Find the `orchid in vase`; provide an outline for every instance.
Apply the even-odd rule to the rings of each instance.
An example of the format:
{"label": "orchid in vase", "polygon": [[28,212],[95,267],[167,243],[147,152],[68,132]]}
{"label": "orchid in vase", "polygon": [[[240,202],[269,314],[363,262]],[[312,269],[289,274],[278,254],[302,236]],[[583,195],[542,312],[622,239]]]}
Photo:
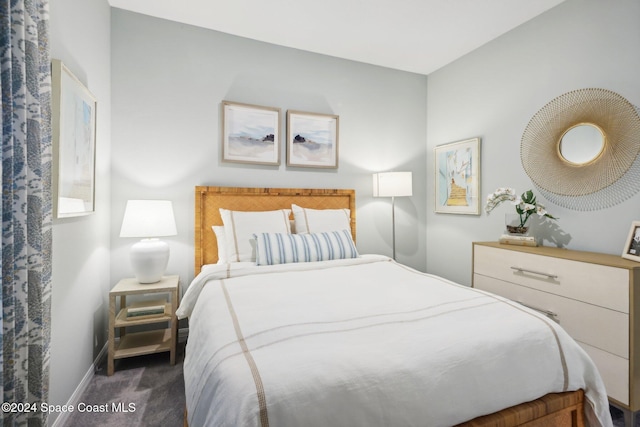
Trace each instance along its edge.
{"label": "orchid in vase", "polygon": [[540,217],[544,217],[552,219],[558,219],[547,212],[544,206],[540,203],[538,203],[535,196],[531,190],[527,190],[518,197],[514,189],[510,188],[499,188],[487,197],[487,203],[484,210],[489,214],[494,208],[503,202],[509,201],[515,206],[516,214],[516,218],[515,222],[507,223],[507,231],[510,233],[526,233],[528,229],[527,222],[532,214],[536,213]]}

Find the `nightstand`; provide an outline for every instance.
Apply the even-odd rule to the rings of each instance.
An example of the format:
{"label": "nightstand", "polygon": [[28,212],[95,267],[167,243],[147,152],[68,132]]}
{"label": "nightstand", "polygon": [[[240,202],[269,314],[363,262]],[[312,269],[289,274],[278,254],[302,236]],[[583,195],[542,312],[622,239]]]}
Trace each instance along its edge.
{"label": "nightstand", "polygon": [[[141,284],[134,278],[128,278],[120,280],[109,293],[108,365],[108,376],[112,375],[114,371],[114,360],[142,355],[164,352],[170,352],[170,363],[174,366],[177,346],[177,325],[176,310],[179,303],[180,285],[179,275],[163,277],[159,282],[148,284]],[[165,295],[160,299],[132,303],[127,306],[127,296],[136,295],[149,295],[151,294],[169,294],[169,300]],[[142,325],[159,325],[156,329],[140,332],[129,332],[127,328]],[[161,312],[145,314],[143,310],[162,307]],[[118,328],[120,333],[119,343],[116,343],[115,332]],[[120,298],[118,311],[116,311],[116,300]],[[136,316],[132,314],[137,310]]]}

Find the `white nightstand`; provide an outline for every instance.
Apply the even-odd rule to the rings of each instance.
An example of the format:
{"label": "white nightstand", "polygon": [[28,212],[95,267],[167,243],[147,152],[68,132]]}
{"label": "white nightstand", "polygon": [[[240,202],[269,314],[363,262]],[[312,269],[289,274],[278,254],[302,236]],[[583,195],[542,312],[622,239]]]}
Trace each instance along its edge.
{"label": "white nightstand", "polygon": [[[114,371],[114,360],[123,358],[170,351],[170,363],[174,366],[177,343],[177,320],[175,312],[179,304],[180,286],[179,276],[174,276],[165,276],[158,282],[150,284],[141,284],[134,278],[123,279],[115,285],[109,293],[108,368],[108,376],[112,375]],[[158,306],[164,305],[164,312],[155,314],[132,316],[128,316],[128,310],[132,308]],[[138,302],[127,305],[126,297],[133,295],[148,295],[151,294],[169,294],[169,300],[164,296],[159,300]],[[126,332],[128,327],[154,324],[164,324],[168,327],[142,332]],[[116,327],[120,332],[119,342],[116,343],[115,333]],[[116,297],[120,298],[119,308],[116,313]]]}

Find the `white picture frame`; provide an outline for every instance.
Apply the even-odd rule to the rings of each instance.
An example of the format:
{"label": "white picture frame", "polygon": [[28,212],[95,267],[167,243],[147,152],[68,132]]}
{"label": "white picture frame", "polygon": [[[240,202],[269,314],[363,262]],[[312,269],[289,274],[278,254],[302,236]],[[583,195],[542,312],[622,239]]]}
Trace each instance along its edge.
{"label": "white picture frame", "polygon": [[280,165],[281,154],[280,135],[280,108],[270,107],[226,101],[222,101],[222,161],[248,164],[269,165]]}
{"label": "white picture frame", "polygon": [[287,166],[298,167],[338,169],[339,116],[335,115],[314,113],[288,110],[287,115]]}
{"label": "white picture frame", "polygon": [[52,70],[52,122],[53,164],[53,208],[54,218],[65,218],[91,214],[95,212],[95,171],[97,100],[93,95],[73,73],[59,60],[54,59],[51,64]]}
{"label": "white picture frame", "polygon": [[435,158],[435,213],[442,213],[476,215],[480,215],[480,159],[481,139],[478,137],[436,146],[434,150]]}

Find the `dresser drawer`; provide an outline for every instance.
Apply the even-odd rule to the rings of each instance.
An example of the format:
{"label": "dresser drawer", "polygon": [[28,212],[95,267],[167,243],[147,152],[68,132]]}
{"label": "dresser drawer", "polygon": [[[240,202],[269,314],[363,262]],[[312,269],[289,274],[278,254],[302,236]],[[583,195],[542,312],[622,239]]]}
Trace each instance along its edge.
{"label": "dresser drawer", "polygon": [[578,341],[577,342],[583,348],[593,361],[602,377],[608,396],[625,405],[630,405],[629,392],[629,361]]}
{"label": "dresser drawer", "polygon": [[629,313],[629,273],[627,269],[613,267],[509,250],[478,245],[474,246],[474,273],[481,275],[498,279],[531,288],[600,306],[625,313]]}
{"label": "dresser drawer", "polygon": [[556,314],[552,318],[558,322],[567,332],[574,339],[622,358],[629,359],[629,318],[628,314],[545,292],[477,274],[474,277],[474,286],[478,289],[485,290],[542,311]]}

